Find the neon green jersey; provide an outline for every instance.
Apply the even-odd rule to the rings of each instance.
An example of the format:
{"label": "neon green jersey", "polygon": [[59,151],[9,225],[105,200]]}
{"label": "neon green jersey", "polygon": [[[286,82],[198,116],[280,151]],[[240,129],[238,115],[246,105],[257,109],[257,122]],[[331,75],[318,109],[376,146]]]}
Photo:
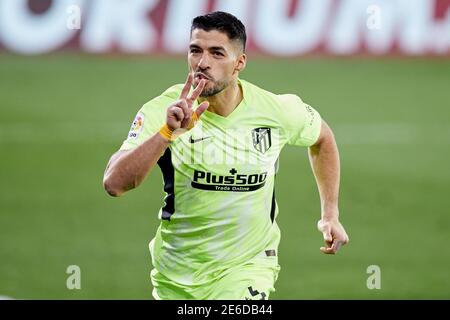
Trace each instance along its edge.
{"label": "neon green jersey", "polygon": [[[284,145],[310,146],[316,142],[320,134],[321,120],[319,113],[295,95],[276,95],[243,80],[239,80],[243,94],[243,100],[229,116],[224,117],[206,110],[194,128],[178,137],[169,147],[158,161],[164,180],[165,202],[159,213],[161,223],[150,245],[153,266],[168,279],[180,284],[192,286],[210,283],[233,266],[240,265],[265,252],[276,252],[281,234],[275,221],[278,211],[275,199],[274,184],[279,154]],[[142,107],[136,116],[127,139],[123,143],[121,150],[128,150],[134,148],[159,131],[165,121],[167,107],[178,99],[183,86],[179,84],[172,87]]]}

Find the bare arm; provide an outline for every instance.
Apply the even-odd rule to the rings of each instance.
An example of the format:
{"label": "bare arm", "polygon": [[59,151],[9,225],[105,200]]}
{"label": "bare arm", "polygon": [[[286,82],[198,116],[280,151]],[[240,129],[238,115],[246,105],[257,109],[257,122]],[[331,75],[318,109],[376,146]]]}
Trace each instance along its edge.
{"label": "bare arm", "polygon": [[155,165],[173,138],[173,132],[178,129],[189,130],[195,124],[194,120],[199,118],[204,111],[208,108],[208,102],[204,102],[198,106],[194,113],[192,109],[192,105],[204,88],[205,81],[201,81],[190,96],[188,97],[189,90],[192,84],[192,75],[189,74],[179,100],[168,107],[167,112],[166,122],[161,131],[155,134],[143,143],[134,149],[129,151],[118,151],[111,157],[104,174],[103,184],[106,191],[112,196],[120,196],[124,193],[140,185],[145,178]]}
{"label": "bare arm", "polygon": [[324,253],[329,254],[335,254],[342,245],[346,244],[349,240],[348,235],[339,221],[339,213],[338,204],[340,177],[340,166],[339,153],[333,133],[328,125],[322,120],[321,134],[317,142],[309,148],[309,156],[312,169],[318,186],[321,202],[321,218],[318,223],[318,228],[323,234],[326,246],[319,249]]}
{"label": "bare arm", "polygon": [[137,187],[145,178],[157,162],[160,156],[169,145],[169,141],[161,136],[158,132],[142,144],[133,150],[127,151],[117,151],[111,158],[106,169],[103,182],[105,190],[112,196],[119,196],[127,191]]}

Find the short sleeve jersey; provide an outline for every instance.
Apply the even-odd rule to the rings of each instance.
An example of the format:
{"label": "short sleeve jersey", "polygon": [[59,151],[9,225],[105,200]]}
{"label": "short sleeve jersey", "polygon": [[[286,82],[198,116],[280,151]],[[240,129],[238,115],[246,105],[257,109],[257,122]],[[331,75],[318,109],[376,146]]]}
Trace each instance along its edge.
{"label": "short sleeve jersey", "polygon": [[[244,98],[231,114],[225,117],[206,110],[194,128],[184,133],[172,142],[158,161],[163,177],[163,186],[166,196],[159,212],[161,223],[150,245],[153,266],[168,279],[184,285],[201,285],[215,280],[224,270],[243,263],[267,250],[276,250],[280,239],[280,232],[275,220],[278,210],[274,190],[278,159],[284,145],[312,146],[320,136],[321,118],[318,112],[295,95],[291,94],[278,95],[262,89],[246,81],[239,79]],[[127,138],[121,146],[121,150],[128,150],[138,146],[159,131],[165,122],[168,105],[179,99],[183,84],[172,87],[143,106],[136,115]]]}

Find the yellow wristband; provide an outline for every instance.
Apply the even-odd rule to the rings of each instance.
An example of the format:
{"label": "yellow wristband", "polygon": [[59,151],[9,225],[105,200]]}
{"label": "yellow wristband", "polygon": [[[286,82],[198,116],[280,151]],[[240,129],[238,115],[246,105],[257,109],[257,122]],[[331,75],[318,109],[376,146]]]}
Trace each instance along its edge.
{"label": "yellow wristband", "polygon": [[159,132],[161,136],[165,138],[169,141],[174,141],[176,137],[173,136],[173,130],[171,130],[168,126],[166,122],[161,128]]}
{"label": "yellow wristband", "polygon": [[177,137],[188,130],[192,129],[195,125],[197,122],[199,118],[195,112],[191,115],[191,119],[187,128],[188,129],[178,129],[174,131],[170,129],[166,123],[161,127],[159,132],[161,136],[170,141],[174,141]]}

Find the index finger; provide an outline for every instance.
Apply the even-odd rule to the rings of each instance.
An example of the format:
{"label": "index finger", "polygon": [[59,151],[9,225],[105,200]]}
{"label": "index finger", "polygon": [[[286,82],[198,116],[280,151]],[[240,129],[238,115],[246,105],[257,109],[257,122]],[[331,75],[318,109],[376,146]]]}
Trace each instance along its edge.
{"label": "index finger", "polygon": [[191,72],[189,73],[184,86],[182,90],[180,95],[180,99],[186,99],[189,92],[192,84],[193,76]]}
{"label": "index finger", "polygon": [[194,90],[191,95],[188,99],[191,102],[195,101],[201,93],[203,90],[205,86],[206,82],[203,78],[198,84],[196,88]]}
{"label": "index finger", "polygon": [[341,241],[335,241],[332,245],[331,250],[335,252],[336,252],[340,249],[343,244]]}

